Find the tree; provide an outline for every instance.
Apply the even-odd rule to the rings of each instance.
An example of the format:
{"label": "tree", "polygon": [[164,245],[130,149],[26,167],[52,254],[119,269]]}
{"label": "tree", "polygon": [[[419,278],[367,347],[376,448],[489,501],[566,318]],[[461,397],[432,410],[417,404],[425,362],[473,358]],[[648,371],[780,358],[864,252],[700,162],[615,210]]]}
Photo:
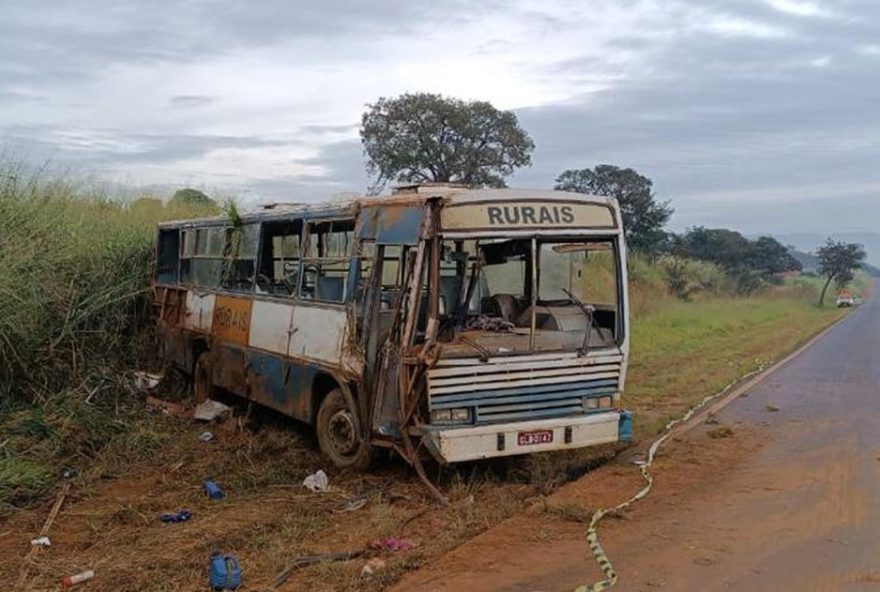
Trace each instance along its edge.
{"label": "tree", "polygon": [[758,271],[762,276],[767,277],[791,271],[801,271],[803,266],[790,252],[788,248],[771,236],[763,236],[750,243],[749,266]]}
{"label": "tree", "polygon": [[134,214],[140,217],[153,216],[164,210],[164,204],[160,199],[147,196],[138,198],[129,205],[129,210]]}
{"label": "tree", "polygon": [[168,205],[194,205],[217,206],[216,202],[203,192],[199,190],[191,188],[183,188],[175,192]]}
{"label": "tree", "polygon": [[520,126],[513,112],[496,110],[490,103],[481,101],[464,101],[436,94],[416,93],[402,95],[396,98],[381,98],[374,104],[369,105],[362,117],[361,138],[369,174],[375,177],[373,189],[378,192],[388,181],[407,182],[452,182],[474,187],[505,187],[504,178],[512,174],[517,168],[530,165],[534,142]]}
{"label": "tree", "polygon": [[667,236],[663,229],[674,211],[668,201],[658,202],[652,189],[653,184],[650,179],[629,168],[623,169],[609,164],[601,164],[592,169],[588,168],[564,171],[556,179],[554,188],[558,190],[579,192],[616,198],[620,206],[627,243],[632,248],[649,253],[656,253]]}
{"label": "tree", "polygon": [[818,274],[826,276],[826,281],[821,292],[818,305],[823,307],[825,294],[830,283],[834,280],[838,287],[842,287],[853,279],[855,271],[861,266],[861,262],[866,258],[866,253],[861,245],[853,243],[836,242],[829,237],[824,244],[819,247],[816,254],[819,262]]}

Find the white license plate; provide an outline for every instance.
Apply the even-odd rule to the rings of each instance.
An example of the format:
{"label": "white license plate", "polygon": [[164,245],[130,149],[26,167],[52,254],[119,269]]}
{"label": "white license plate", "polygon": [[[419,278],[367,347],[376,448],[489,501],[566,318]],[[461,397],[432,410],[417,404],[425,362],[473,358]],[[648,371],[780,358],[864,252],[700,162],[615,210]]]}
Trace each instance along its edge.
{"label": "white license plate", "polygon": [[552,443],[554,435],[552,430],[536,430],[538,431],[518,432],[518,445],[523,446],[527,445],[544,444]]}

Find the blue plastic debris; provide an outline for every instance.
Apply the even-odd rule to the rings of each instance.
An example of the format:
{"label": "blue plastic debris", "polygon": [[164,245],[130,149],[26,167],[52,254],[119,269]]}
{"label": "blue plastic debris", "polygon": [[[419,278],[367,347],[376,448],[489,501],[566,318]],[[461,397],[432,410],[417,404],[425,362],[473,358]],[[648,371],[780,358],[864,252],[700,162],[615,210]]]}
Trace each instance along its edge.
{"label": "blue plastic debris", "polygon": [[224,491],[218,486],[216,482],[211,479],[204,481],[203,488],[206,494],[210,499],[215,500],[223,499],[225,495]]}
{"label": "blue plastic debris", "polygon": [[620,412],[619,420],[618,437],[619,441],[628,442],[632,441],[633,429],[633,412],[626,410]]}
{"label": "blue plastic debris", "polygon": [[241,586],[242,578],[242,572],[237,558],[233,555],[223,555],[215,551],[212,555],[210,561],[209,574],[209,578],[211,589],[217,592],[228,590],[235,590]]}
{"label": "blue plastic debris", "polygon": [[182,509],[176,513],[168,513],[160,515],[160,520],[165,523],[174,523],[185,522],[189,520],[192,516],[192,512],[187,509]]}

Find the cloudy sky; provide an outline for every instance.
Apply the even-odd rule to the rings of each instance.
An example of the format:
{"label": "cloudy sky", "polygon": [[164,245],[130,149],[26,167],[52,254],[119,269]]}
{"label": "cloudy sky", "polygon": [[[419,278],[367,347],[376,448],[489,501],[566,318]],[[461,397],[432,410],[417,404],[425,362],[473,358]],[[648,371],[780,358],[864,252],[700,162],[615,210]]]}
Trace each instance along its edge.
{"label": "cloudy sky", "polygon": [[249,201],[320,200],[339,192],[362,191],[367,183],[356,131],[365,103],[408,91],[428,91],[481,100],[515,111],[536,142],[532,168],[517,173],[510,185],[548,187],[561,169],[607,163],[633,167],[654,180],[659,197],[673,200],[676,229],[696,224],[734,227],[750,233],[875,231],[880,219],[880,7],[878,0],[671,0],[485,1],[401,0],[296,2],[288,0],[165,0],[67,1],[3,0],[0,22],[0,147],[36,161],[48,159],[79,172],[133,185],[193,185],[240,195]]}

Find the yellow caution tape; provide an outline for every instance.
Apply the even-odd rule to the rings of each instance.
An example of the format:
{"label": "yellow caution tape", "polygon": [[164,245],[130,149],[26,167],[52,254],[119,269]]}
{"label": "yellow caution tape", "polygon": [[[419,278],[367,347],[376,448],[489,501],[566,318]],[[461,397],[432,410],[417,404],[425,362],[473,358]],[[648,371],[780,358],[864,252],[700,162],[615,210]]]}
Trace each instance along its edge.
{"label": "yellow caution tape", "polygon": [[587,532],[587,541],[591,552],[603,574],[604,578],[591,584],[578,587],[574,592],[599,592],[613,587],[618,582],[618,576],[610,560],[599,542],[598,533],[598,525],[605,516],[621,511],[637,501],[647,496],[653,486],[653,478],[649,470],[654,460],[656,452],[667,438],[671,436],[674,427],[691,419],[699,410],[712,401],[724,395],[734,386],[764,370],[768,363],[764,362],[756,369],[740,377],[727,385],[721,390],[704,398],[688,410],[686,414],[667,423],[661,435],[653,442],[648,451],[647,459],[640,467],[640,472],[646,484],[635,495],[623,502],[610,508],[598,509],[592,515]]}

